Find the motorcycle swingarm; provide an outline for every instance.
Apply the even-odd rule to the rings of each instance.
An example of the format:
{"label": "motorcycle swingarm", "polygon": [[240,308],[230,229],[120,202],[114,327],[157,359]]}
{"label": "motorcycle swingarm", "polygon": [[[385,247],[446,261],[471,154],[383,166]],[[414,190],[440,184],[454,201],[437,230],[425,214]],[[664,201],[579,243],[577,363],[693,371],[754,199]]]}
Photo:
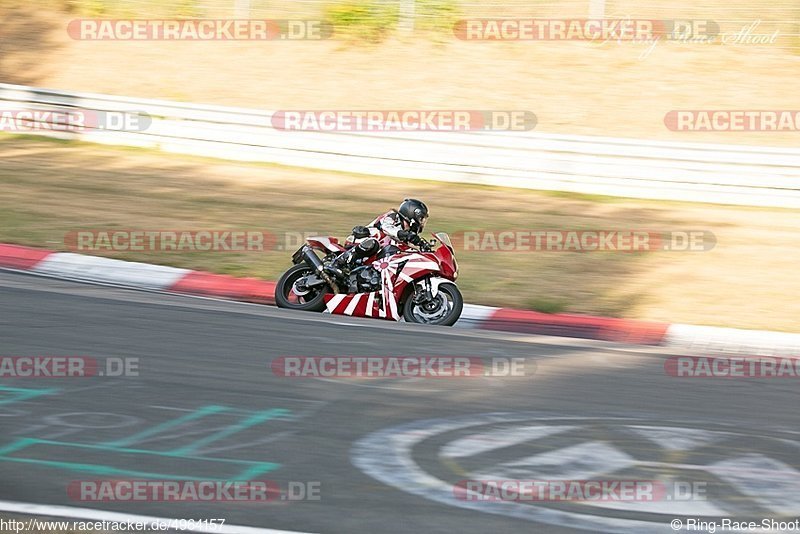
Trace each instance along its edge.
{"label": "motorcycle swingarm", "polygon": [[304,277],[305,283],[305,288],[312,288],[321,285],[325,284],[325,280],[324,280],[315,274],[310,274]]}

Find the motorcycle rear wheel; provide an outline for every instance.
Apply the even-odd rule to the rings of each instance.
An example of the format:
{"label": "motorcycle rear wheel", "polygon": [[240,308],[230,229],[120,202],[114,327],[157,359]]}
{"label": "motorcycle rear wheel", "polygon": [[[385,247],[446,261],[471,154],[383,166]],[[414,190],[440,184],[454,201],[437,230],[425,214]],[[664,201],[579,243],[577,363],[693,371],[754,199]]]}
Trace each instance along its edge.
{"label": "motorcycle rear wheel", "polygon": [[303,311],[321,312],[326,309],[324,298],[330,291],[327,285],[317,289],[311,289],[306,295],[298,295],[293,292],[296,282],[305,276],[313,273],[313,269],[302,263],[292,267],[283,274],[276,284],[275,293],[275,300],[278,307]]}

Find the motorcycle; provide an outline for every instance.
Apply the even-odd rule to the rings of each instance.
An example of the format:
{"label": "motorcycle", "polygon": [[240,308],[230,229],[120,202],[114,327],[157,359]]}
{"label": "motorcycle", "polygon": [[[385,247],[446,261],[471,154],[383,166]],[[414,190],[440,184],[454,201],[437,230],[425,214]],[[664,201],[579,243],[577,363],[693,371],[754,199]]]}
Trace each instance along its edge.
{"label": "motorcycle", "polygon": [[375,255],[358,261],[355,267],[344,273],[344,277],[335,277],[326,269],[339,254],[346,250],[335,237],[310,237],[292,256],[293,266],[282,275],[276,284],[275,299],[278,306],[283,308],[398,321],[402,318],[407,322],[452,326],[460,317],[463,307],[463,298],[456,284],[458,267],[452,242],[446,233],[434,233],[432,242],[423,240],[420,246],[414,247],[406,243],[397,243],[386,237],[380,241],[380,249]]}

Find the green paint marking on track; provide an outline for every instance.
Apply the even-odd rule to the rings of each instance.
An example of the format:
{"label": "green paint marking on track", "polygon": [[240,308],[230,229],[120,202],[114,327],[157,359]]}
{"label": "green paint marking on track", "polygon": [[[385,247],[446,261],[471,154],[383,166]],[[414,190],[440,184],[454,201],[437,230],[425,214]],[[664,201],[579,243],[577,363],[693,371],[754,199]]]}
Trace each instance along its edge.
{"label": "green paint marking on track", "polygon": [[146,438],[188,422],[210,415],[226,411],[228,408],[221,406],[214,406],[212,405],[203,407],[191,413],[157,425],[129,437],[114,441],[105,443],[108,446],[126,446]]}
{"label": "green paint marking on track", "polygon": [[[124,454],[134,454],[165,457],[175,457],[171,452],[165,452],[140,449],[123,448],[105,445],[97,445],[54,441],[29,438],[23,438],[0,451],[0,461],[37,464],[77,471],[89,472],[102,475],[115,475],[138,476],[150,478],[178,479],[183,480],[230,480],[231,476],[223,479],[207,477],[195,477],[122,469],[106,465],[27,458],[8,457],[7,454],[35,445],[47,445],[59,447],[67,447],[107,451]],[[279,468],[281,464],[266,462],[185,455],[182,459],[241,466],[245,469],[232,479],[247,480],[251,477],[269,472]]]}
{"label": "green paint marking on track", "polygon": [[28,446],[37,440],[29,438],[21,438],[5,447],[0,450],[0,456],[3,456],[24,448]]}
{"label": "green paint marking on track", "polygon": [[249,468],[240,474],[239,477],[240,480],[253,480],[257,477],[263,474],[275,469],[282,464],[273,464],[277,466],[272,469],[265,471],[259,466],[253,466]]}
{"label": "green paint marking on track", "polygon": [[[243,474],[233,477],[220,478],[206,477],[189,477],[182,475],[173,475],[162,473],[154,473],[139,471],[122,469],[111,466],[35,459],[21,458],[0,458],[0,461],[5,461],[41,465],[74,471],[87,472],[102,476],[121,475],[132,477],[146,478],[164,480],[218,481],[222,482],[232,480],[251,480],[244,477],[245,473],[250,473],[252,469],[246,470]],[[275,469],[279,464],[270,464],[276,467],[262,469],[257,471],[259,475]]]}
{"label": "green paint marking on track", "polygon": [[8,392],[14,394],[9,398],[0,399],[0,405],[10,404],[23,401],[40,396],[55,394],[60,390],[54,388],[44,389],[39,389],[19,388],[0,385],[0,392]]}
{"label": "green paint marking on track", "polygon": [[[185,446],[173,450],[161,451],[133,448],[127,446],[188,422],[214,414],[230,411],[228,407],[211,405],[203,407],[188,414],[165,422],[119,440],[98,444],[91,444],[56,441],[32,438],[20,438],[0,449],[0,461],[40,465],[107,476],[117,476],[121,475],[133,477],[187,480],[248,480],[281,467],[279,463],[208,457],[193,453],[203,446],[228,437],[266,421],[290,414],[290,409],[274,409],[252,413],[240,421]],[[216,478],[175,475],[144,471],[124,469],[109,465],[9,456],[14,453],[37,445],[42,445],[63,448],[76,448],[110,452],[122,455],[134,455],[153,456],[178,460],[199,461],[216,464],[241,466],[243,470],[235,477]],[[54,389],[37,390],[0,386],[0,392],[7,391],[17,395],[0,403],[16,402],[41,395],[51,394],[59,391]]]}
{"label": "green paint marking on track", "polygon": [[238,423],[232,425],[218,432],[198,440],[187,446],[171,451],[176,455],[184,455],[193,451],[205,445],[224,438],[268,420],[288,414],[290,410],[282,409],[274,409],[256,413]]}

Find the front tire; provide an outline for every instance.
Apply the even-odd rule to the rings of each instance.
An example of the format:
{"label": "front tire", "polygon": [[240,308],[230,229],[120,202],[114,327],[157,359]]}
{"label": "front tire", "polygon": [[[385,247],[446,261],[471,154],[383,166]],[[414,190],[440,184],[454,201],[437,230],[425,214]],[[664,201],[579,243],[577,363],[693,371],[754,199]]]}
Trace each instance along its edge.
{"label": "front tire", "polygon": [[421,306],[413,302],[412,296],[406,300],[403,311],[403,316],[406,322],[424,324],[430,324],[444,326],[453,326],[460,317],[463,309],[463,298],[457,286],[451,283],[444,283],[439,286],[437,296],[431,304]]}
{"label": "front tire", "polygon": [[330,290],[326,285],[316,290],[309,290],[309,292],[303,295],[299,295],[294,292],[295,284],[297,281],[305,276],[313,273],[313,270],[308,266],[302,263],[292,267],[283,274],[276,284],[275,293],[275,300],[278,307],[303,311],[307,311],[320,312],[326,309],[324,297]]}

